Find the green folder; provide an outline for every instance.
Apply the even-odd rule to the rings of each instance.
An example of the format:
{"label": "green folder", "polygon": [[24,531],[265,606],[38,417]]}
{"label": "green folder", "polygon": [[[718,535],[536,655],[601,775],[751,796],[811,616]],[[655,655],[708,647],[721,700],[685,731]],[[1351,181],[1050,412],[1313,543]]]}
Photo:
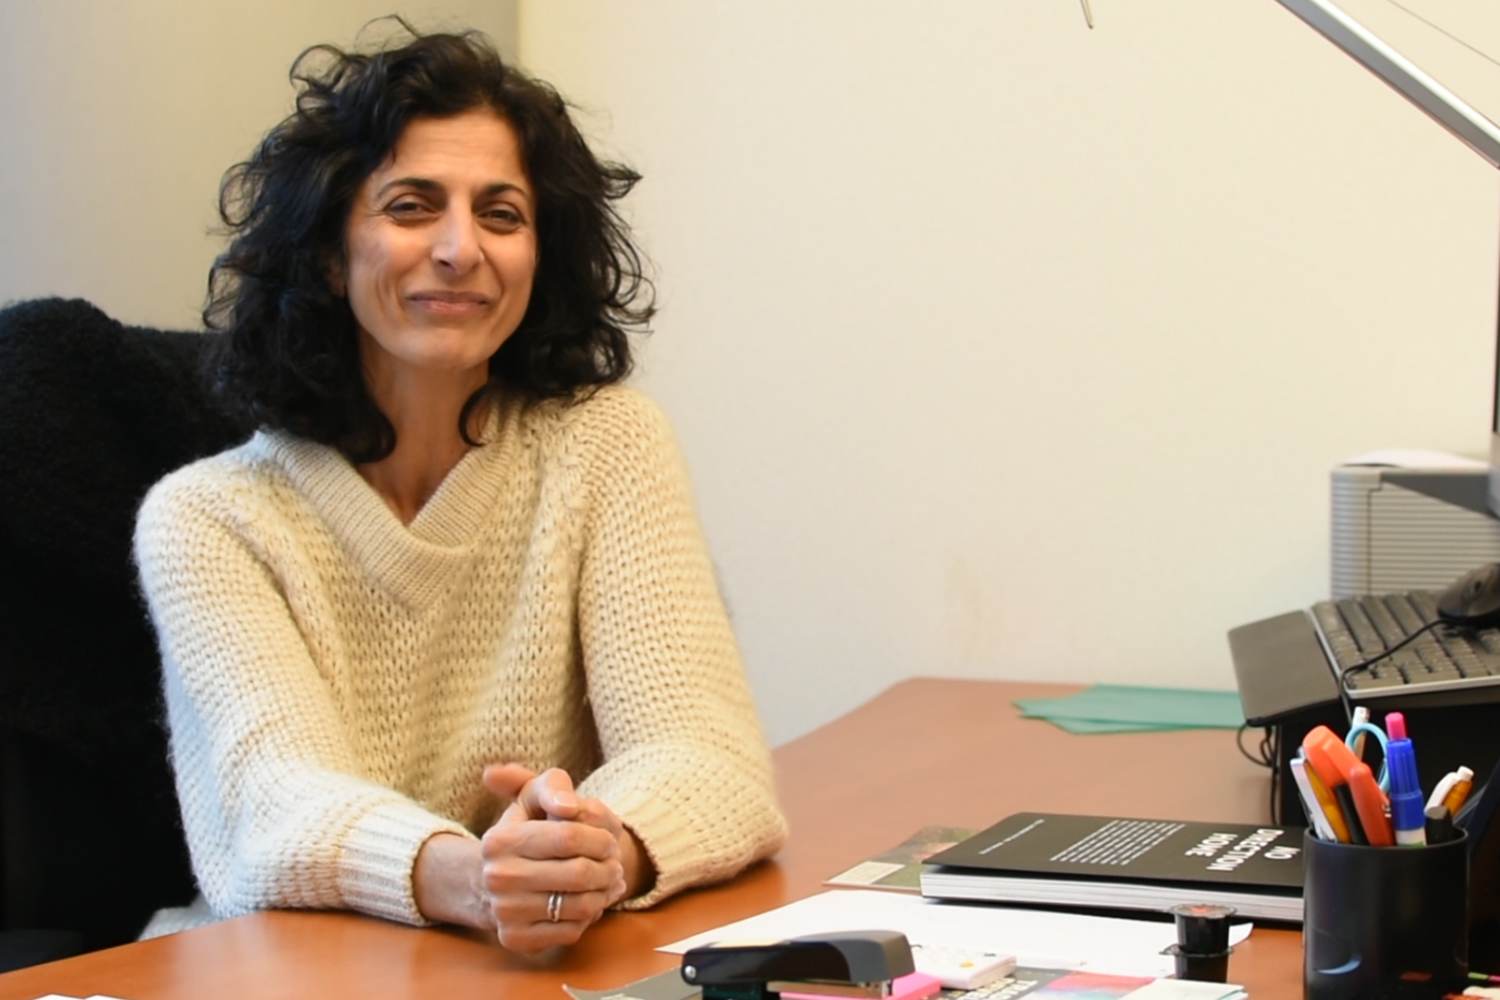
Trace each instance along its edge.
{"label": "green folder", "polygon": [[1024,717],[1045,719],[1072,733],[1137,732],[1200,728],[1238,729],[1246,723],[1237,692],[1099,684],[1073,695],[1060,698],[1021,699],[1015,702]]}

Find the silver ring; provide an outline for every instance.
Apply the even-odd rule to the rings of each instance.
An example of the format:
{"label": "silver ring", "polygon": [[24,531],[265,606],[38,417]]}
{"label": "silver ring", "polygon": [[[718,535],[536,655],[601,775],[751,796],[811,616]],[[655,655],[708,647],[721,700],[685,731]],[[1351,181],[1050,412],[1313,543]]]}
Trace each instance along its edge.
{"label": "silver ring", "polygon": [[551,922],[555,923],[560,921],[561,912],[563,900],[563,894],[555,891],[549,896],[547,907],[547,919]]}

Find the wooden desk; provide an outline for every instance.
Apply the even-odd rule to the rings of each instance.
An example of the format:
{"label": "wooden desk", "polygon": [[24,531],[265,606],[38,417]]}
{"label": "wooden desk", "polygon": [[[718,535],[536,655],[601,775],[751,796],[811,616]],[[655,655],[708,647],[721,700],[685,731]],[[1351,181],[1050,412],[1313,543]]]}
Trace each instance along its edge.
{"label": "wooden desk", "polygon": [[[609,914],[578,946],[540,962],[509,955],[479,934],[442,929],[415,930],[351,914],[272,912],[0,976],[0,1000],[23,1000],[53,992],[82,997],[100,993],[135,1000],[236,1000],[240,998],[392,1000],[531,997],[563,1000],[560,983],[603,989],[671,968],[679,961],[654,947],[815,893],[823,879],[906,838],[922,825],[941,823],[981,828],[1016,810],[1069,811],[1184,819],[1267,822],[1269,803],[1267,772],[1240,756],[1232,732],[1221,730],[1074,737],[1045,722],[1018,719],[1013,699],[1065,695],[1073,686],[922,679],[901,683],[850,714],[774,751],[782,803],[793,829],[789,844],[776,858],[726,885],[684,894],[647,913]],[[1258,930],[1231,958],[1230,979],[1245,984],[1254,1000],[1301,996],[1301,944],[1298,932]],[[102,853],[81,863],[128,864]]]}

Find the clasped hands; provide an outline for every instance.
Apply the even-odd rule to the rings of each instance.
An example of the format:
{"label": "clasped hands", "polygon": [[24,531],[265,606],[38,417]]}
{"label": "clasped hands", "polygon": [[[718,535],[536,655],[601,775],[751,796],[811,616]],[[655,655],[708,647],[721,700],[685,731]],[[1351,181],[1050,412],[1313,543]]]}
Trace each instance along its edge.
{"label": "clasped hands", "polygon": [[439,834],[428,840],[417,857],[414,879],[418,908],[430,919],[491,929],[505,948],[528,955],[556,945],[572,944],[613,904],[643,890],[653,876],[649,860],[637,840],[612,810],[598,799],[577,797],[569,774],[557,768],[537,774],[520,764],[487,766],[482,780],[494,795],[513,802],[478,842],[450,834]]}

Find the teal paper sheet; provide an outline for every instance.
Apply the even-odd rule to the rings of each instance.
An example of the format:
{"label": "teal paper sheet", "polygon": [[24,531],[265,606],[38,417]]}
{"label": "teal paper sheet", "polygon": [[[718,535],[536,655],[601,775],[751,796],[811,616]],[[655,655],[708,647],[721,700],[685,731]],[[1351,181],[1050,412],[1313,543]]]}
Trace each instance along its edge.
{"label": "teal paper sheet", "polygon": [[1172,726],[1148,723],[1118,722],[1099,720],[1060,718],[1051,718],[1044,715],[1032,715],[1023,713],[1023,717],[1044,719],[1068,732],[1085,735],[1089,734],[1135,732],[1152,732],[1197,727],[1185,726]]}
{"label": "teal paper sheet", "polygon": [[1237,692],[1129,686],[1101,684],[1064,698],[1024,699],[1015,702],[1024,717],[1046,719],[1071,733],[1133,732],[1196,728],[1218,728],[1237,729],[1246,724]]}

